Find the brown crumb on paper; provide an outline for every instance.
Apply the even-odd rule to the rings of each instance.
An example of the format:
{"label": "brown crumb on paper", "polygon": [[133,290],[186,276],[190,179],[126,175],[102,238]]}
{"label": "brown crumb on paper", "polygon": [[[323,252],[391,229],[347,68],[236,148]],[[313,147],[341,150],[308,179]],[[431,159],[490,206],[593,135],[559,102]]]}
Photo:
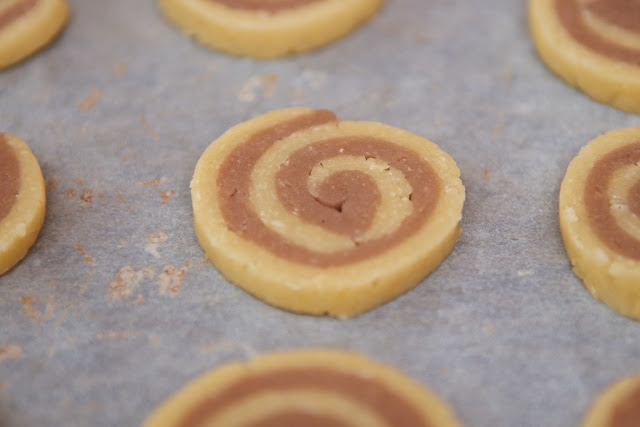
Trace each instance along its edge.
{"label": "brown crumb on paper", "polygon": [[160,138],[160,135],[156,132],[154,130],[150,125],[147,120],[146,115],[143,113],[140,118],[140,120],[143,126],[147,133],[153,137],[153,138],[158,139]]}
{"label": "brown crumb on paper", "polygon": [[22,358],[22,348],[19,346],[10,344],[5,346],[0,346],[0,363],[6,360],[16,360]]}
{"label": "brown crumb on paper", "polygon": [[84,249],[79,243],[76,243],[75,246],[78,252],[81,256],[83,256],[85,262],[92,265],[95,265],[95,261],[93,257],[87,252]]}
{"label": "brown crumb on paper", "polygon": [[22,315],[28,318],[34,322],[42,322],[51,319],[54,313],[54,306],[49,302],[46,303],[44,309],[41,314],[36,305],[39,305],[40,301],[38,297],[29,295],[25,295],[20,298],[20,303],[22,307]]}
{"label": "brown crumb on paper", "polygon": [[160,254],[158,251],[158,247],[165,242],[168,238],[167,232],[161,231],[155,233],[149,233],[147,237],[147,244],[144,250],[152,255],[156,258],[161,258]]}
{"label": "brown crumb on paper", "polygon": [[485,168],[484,167],[483,176],[483,180],[488,180],[490,176],[490,172],[489,169]]}
{"label": "brown crumb on paper", "polygon": [[493,135],[495,137],[499,136],[503,131],[504,129],[504,120],[505,116],[504,112],[499,112],[497,118],[497,122],[494,128]]}
{"label": "brown crumb on paper", "polygon": [[148,181],[142,181],[135,184],[139,187],[143,187],[156,186],[161,184],[165,182],[166,178],[165,177],[161,177],[154,180]]}
{"label": "brown crumb on paper", "polygon": [[91,111],[95,109],[102,96],[103,92],[99,88],[94,88],[83,100],[78,103],[78,108],[82,111],[87,112]]}
{"label": "brown crumb on paper", "polygon": [[88,206],[92,204],[93,198],[93,190],[89,189],[88,188],[80,197],[81,201],[86,205]]}
{"label": "brown crumb on paper", "polygon": [[163,205],[168,205],[168,204],[171,199],[176,193],[174,190],[168,190],[163,192],[162,191],[161,196]]}
{"label": "brown crumb on paper", "polygon": [[172,265],[165,266],[161,274],[158,276],[157,281],[159,285],[159,291],[161,295],[176,295],[180,293],[183,281],[185,275],[192,265],[192,262],[188,262],[180,269]]}
{"label": "brown crumb on paper", "polygon": [[114,301],[133,296],[134,291],[138,288],[145,278],[153,279],[154,275],[154,270],[151,266],[138,271],[133,270],[131,267],[127,266],[122,268],[116,276],[110,283],[108,287],[109,291],[105,298],[108,301]]}
{"label": "brown crumb on paper", "polygon": [[262,96],[265,98],[270,98],[276,95],[278,78],[275,74],[269,74],[265,75],[260,75],[254,76],[247,80],[244,84],[238,95],[239,100],[246,102],[251,102],[255,100],[257,91],[262,90]]}
{"label": "brown crumb on paper", "polygon": [[56,190],[57,186],[57,181],[58,183],[59,177],[56,175],[50,178],[45,181],[45,187],[46,191],[51,191]]}
{"label": "brown crumb on paper", "polygon": [[67,193],[68,198],[73,198],[77,195],[77,191],[74,189],[69,189]]}

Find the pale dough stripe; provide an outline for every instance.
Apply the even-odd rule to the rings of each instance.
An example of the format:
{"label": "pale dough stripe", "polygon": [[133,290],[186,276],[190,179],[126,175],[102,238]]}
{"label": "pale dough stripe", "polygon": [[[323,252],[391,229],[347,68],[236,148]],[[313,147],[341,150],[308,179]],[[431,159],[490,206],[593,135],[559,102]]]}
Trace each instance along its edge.
{"label": "pale dough stripe", "polygon": [[630,235],[640,242],[640,218],[634,213],[630,211],[629,204],[630,191],[632,187],[640,182],[640,166],[633,164],[617,169],[613,175],[609,183],[608,191],[610,202],[611,212],[618,225]]}
{"label": "pale dough stripe", "polygon": [[[357,170],[368,174],[376,181],[382,197],[382,202],[375,215],[373,223],[367,232],[355,240],[306,221],[285,208],[277,199],[276,176],[278,169],[272,165],[285,165],[290,154],[320,140],[345,136],[344,125],[339,127],[330,126],[299,132],[274,144],[259,160],[252,172],[250,193],[252,208],[267,227],[278,233],[282,238],[295,244],[317,252],[329,253],[352,249],[360,243],[376,239],[395,232],[412,211],[410,197],[412,190],[401,171],[390,168],[386,162],[372,158],[366,160],[364,156],[341,156],[329,159],[314,167],[308,182],[309,191],[312,195],[316,186],[335,172],[347,170]],[[362,136],[359,129],[354,135]]]}
{"label": "pale dough stripe", "polygon": [[585,25],[600,37],[612,43],[632,49],[640,51],[640,34],[611,24],[605,20],[599,17],[594,13],[587,10],[583,10],[582,15]]}

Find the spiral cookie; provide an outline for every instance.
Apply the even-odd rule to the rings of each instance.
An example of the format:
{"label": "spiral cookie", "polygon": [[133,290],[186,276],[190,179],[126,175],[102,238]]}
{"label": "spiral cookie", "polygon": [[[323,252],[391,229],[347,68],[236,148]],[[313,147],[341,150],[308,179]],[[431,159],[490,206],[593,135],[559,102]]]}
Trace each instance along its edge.
{"label": "spiral cookie", "polygon": [[68,6],[64,0],[0,0],[0,69],[5,68],[22,60],[48,44],[59,32],[63,28],[68,16]]}
{"label": "spiral cookie", "polygon": [[0,275],[6,272],[25,256],[29,249],[35,241],[44,221],[46,197],[43,177],[38,162],[25,142],[13,135],[5,133],[0,133]]}
{"label": "spiral cookie", "polygon": [[268,113],[234,127],[209,146],[198,162],[191,185],[196,235],[209,258],[228,279],[266,302],[291,311],[345,317],[357,314],[380,304],[413,287],[440,264],[452,249],[459,235],[459,223],[465,194],[455,162],[432,142],[408,132],[378,123],[341,121],[331,111],[294,108]]}
{"label": "spiral cookie", "polygon": [[259,58],[272,58],[305,51],[324,45],[345,35],[372,16],[380,7],[383,0],[191,0],[159,0],[159,6],[169,20],[173,22],[186,33],[194,36],[204,44],[228,53]]}
{"label": "spiral cookie", "polygon": [[584,147],[569,166],[561,186],[559,203],[560,225],[566,251],[574,267],[574,271],[583,281],[593,296],[601,300],[623,315],[640,320],[640,166],[640,127],[613,131],[597,138]]}
{"label": "spiral cookie", "polygon": [[582,427],[637,427],[640,419],[640,376],[634,376],[622,380],[609,387],[593,404],[587,414]]}
{"label": "spiral cookie", "polygon": [[144,427],[179,426],[271,427],[288,426],[325,427],[450,427],[459,425],[451,411],[440,399],[399,372],[355,354],[321,350],[262,355],[246,363],[232,363],[210,372],[195,380],[169,399],[151,414]]}
{"label": "spiral cookie", "polygon": [[626,111],[640,113],[640,2],[633,0],[530,0],[529,7],[530,26],[533,38],[542,59],[550,68],[570,84],[579,88],[595,99]]}

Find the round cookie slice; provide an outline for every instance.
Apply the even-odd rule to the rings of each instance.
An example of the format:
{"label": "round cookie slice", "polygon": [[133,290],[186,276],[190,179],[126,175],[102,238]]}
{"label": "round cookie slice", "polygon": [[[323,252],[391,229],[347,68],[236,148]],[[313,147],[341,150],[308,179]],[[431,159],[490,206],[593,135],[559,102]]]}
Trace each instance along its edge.
{"label": "round cookie slice", "polygon": [[640,126],[609,132],[588,143],[570,163],[560,189],[559,202],[560,227],[567,253],[574,267],[575,274],[580,277],[591,294],[625,316],[640,320]]}
{"label": "round cookie slice", "polygon": [[450,409],[434,394],[397,371],[356,354],[324,350],[309,350],[263,355],[245,363],[231,363],[201,376],[171,397],[150,415],[143,427],[198,426],[251,427],[255,426],[266,427],[295,426],[316,427],[449,427],[460,426]]}
{"label": "round cookie slice", "polygon": [[193,36],[206,45],[231,54],[261,58],[273,58],[310,50],[331,42],[345,35],[372,16],[382,4],[382,0],[159,0],[159,5],[166,17],[186,33]]}
{"label": "round cookie slice", "polygon": [[0,275],[6,272],[23,258],[35,241],[44,221],[46,198],[44,180],[38,162],[25,142],[13,135],[6,133],[0,133]]}
{"label": "round cookie slice", "polygon": [[379,123],[342,121],[328,110],[293,108],[268,113],[233,127],[209,146],[198,162],[191,185],[196,235],[210,260],[231,281],[266,302],[294,312],[341,317],[352,316],[379,305],[412,288],[438,266],[451,251],[460,233],[459,225],[465,194],[456,163],[434,143],[411,133]]}
{"label": "round cookie slice", "polygon": [[583,427],[637,427],[640,423],[640,376],[632,376],[624,379],[608,387],[597,399],[592,405],[585,418],[583,423]]}
{"label": "round cookie slice", "polygon": [[529,19],[532,36],[541,58],[550,68],[570,84],[577,87],[595,99],[625,111],[640,113],[640,2],[633,0],[529,0]]}
{"label": "round cookie slice", "polygon": [[48,44],[62,29],[68,18],[69,10],[67,3],[63,0],[0,0],[0,70],[18,62],[31,55]]}

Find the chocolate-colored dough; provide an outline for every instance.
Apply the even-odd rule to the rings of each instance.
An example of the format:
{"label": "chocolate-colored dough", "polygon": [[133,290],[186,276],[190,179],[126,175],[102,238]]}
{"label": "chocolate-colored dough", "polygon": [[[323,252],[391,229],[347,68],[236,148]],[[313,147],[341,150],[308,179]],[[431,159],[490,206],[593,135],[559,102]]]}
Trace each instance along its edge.
{"label": "chocolate-colored dough", "polygon": [[36,6],[41,0],[22,0],[10,7],[5,11],[0,14],[0,30],[9,25],[28,12]]}
{"label": "chocolate-colored dough", "polygon": [[[640,162],[640,141],[613,151],[599,159],[591,170],[586,180],[584,196],[586,210],[589,222],[598,237],[611,249],[627,257],[640,260],[640,238],[630,235],[618,225],[610,210],[609,197],[607,190],[613,173],[621,167]],[[634,185],[626,197],[633,213],[640,214],[640,203],[638,199],[640,195],[640,183]]]}
{"label": "chocolate-colored dough", "polygon": [[302,388],[311,390],[324,391],[336,395],[343,395],[347,398],[358,402],[374,413],[391,426],[404,427],[430,427],[413,405],[404,398],[391,390],[381,382],[369,377],[351,374],[324,367],[310,367],[306,368],[284,368],[243,378],[232,384],[218,394],[204,398],[177,424],[183,427],[193,427],[203,425],[206,420],[218,412],[235,403],[254,394],[269,391],[288,391]]}
{"label": "chocolate-colored dough", "polygon": [[[640,50],[626,47],[605,39],[588,27],[582,17],[583,11],[577,0],[555,0],[556,8],[561,23],[575,40],[598,53],[613,59],[640,66]],[[640,34],[640,3],[634,0],[597,0],[586,6],[589,10],[611,24]]]}
{"label": "chocolate-colored dough", "polygon": [[258,10],[273,13],[295,8],[325,0],[272,0],[268,1],[262,0],[208,0],[212,2],[218,3],[231,8],[246,10]]}
{"label": "chocolate-colored dough", "polygon": [[607,427],[638,427],[640,420],[640,384],[621,402],[614,408],[610,421]]}
{"label": "chocolate-colored dough", "polygon": [[[323,226],[329,230],[355,236],[363,232],[362,228],[370,223],[373,213],[359,218],[360,210],[351,206],[362,202],[367,209],[375,209],[379,202],[379,196],[371,190],[368,194],[357,195],[358,201],[342,203],[342,212],[330,206],[332,202],[321,201],[326,195],[317,200],[308,193],[307,179],[315,165],[325,159],[340,155],[349,155],[379,158],[402,172],[414,191],[411,196],[413,210],[396,231],[377,239],[361,243],[352,249],[328,254],[313,251],[289,242],[263,224],[257,214],[252,211],[249,201],[250,175],[261,155],[274,143],[300,130],[338,120],[332,112],[325,110],[317,110],[309,114],[258,132],[234,150],[223,163],[220,169],[217,182],[222,214],[230,229],[239,235],[255,242],[282,257],[295,262],[322,267],[339,266],[361,261],[381,253],[408,238],[428,220],[440,197],[440,179],[429,164],[412,151],[393,143],[369,137],[345,137],[316,142],[291,154],[288,164],[281,165],[277,177],[278,196],[289,209],[298,211],[307,221]],[[352,195],[362,188],[366,190],[371,187],[370,178],[361,179],[361,174],[349,172],[329,179],[328,186],[340,183],[347,191],[337,197]],[[344,220],[356,229],[349,231],[339,223]]]}
{"label": "chocolate-colored dough", "polygon": [[242,427],[278,427],[289,426],[320,427],[359,427],[349,423],[345,423],[341,420],[327,415],[319,414],[312,414],[301,412],[289,411],[291,412],[281,413],[259,421],[254,423],[248,423]]}
{"label": "chocolate-colored dough", "polygon": [[17,158],[13,150],[9,145],[4,134],[0,133],[0,221],[2,221],[9,213],[16,202],[20,187],[20,166]]}

